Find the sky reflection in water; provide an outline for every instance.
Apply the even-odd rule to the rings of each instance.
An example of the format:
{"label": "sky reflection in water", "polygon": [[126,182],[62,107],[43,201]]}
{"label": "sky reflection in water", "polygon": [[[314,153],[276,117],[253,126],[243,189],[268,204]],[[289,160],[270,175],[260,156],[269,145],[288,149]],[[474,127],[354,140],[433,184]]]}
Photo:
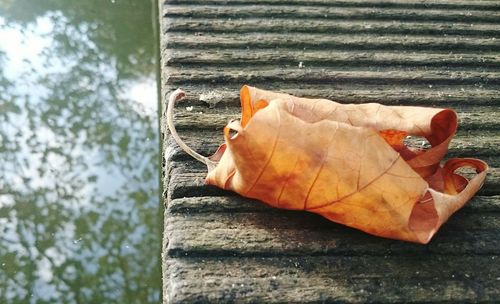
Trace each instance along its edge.
{"label": "sky reflection in water", "polygon": [[18,0],[14,1],[0,0],[0,303],[157,303],[160,298],[160,220],[157,115],[157,98],[152,10],[153,1],[112,1]]}

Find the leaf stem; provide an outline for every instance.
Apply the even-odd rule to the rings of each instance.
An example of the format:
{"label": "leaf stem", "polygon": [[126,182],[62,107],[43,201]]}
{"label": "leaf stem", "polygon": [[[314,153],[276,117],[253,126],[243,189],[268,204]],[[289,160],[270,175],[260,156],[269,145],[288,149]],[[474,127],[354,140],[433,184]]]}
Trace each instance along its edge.
{"label": "leaf stem", "polygon": [[214,168],[217,164],[217,163],[198,153],[185,144],[183,140],[179,136],[174,125],[173,120],[173,111],[175,106],[175,102],[185,96],[185,92],[181,89],[177,89],[170,95],[167,107],[167,112],[166,114],[168,127],[172,136],[176,142],[180,147],[183,150],[188,154],[197,160],[205,164],[210,169]]}

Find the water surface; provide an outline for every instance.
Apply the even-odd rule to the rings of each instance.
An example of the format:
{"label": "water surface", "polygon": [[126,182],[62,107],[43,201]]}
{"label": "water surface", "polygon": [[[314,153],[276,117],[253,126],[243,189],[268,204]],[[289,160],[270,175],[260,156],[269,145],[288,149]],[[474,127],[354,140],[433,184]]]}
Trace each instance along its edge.
{"label": "water surface", "polygon": [[153,0],[92,0],[78,1],[56,0],[0,0],[0,303],[158,303],[160,298],[160,230],[161,224],[159,194],[157,103],[153,9],[155,5]]}

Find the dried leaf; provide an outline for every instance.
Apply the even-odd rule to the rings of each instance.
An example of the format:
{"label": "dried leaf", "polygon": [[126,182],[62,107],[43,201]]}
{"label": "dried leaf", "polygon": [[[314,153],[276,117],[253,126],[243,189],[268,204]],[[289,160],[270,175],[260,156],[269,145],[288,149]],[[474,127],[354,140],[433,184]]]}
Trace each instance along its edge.
{"label": "dried leaf", "polygon": [[[377,104],[342,104],[323,99],[306,99],[244,86],[241,90],[241,101],[242,113],[241,121],[232,121],[224,128],[225,144],[211,157],[203,160],[210,167],[206,182],[224,189],[235,191],[243,196],[258,199],[273,207],[295,210],[305,210],[319,214],[331,220],[378,236],[420,243],[427,243],[447,219],[473,196],[483,184],[488,167],[483,161],[472,159],[451,159],[440,165],[457,127],[457,117],[453,110],[416,107],[388,106]],[[428,151],[405,146],[403,140],[408,135],[425,137],[432,146]],[[473,167],[478,174],[469,181],[454,172],[460,167]],[[172,93],[171,106],[176,98]]]}

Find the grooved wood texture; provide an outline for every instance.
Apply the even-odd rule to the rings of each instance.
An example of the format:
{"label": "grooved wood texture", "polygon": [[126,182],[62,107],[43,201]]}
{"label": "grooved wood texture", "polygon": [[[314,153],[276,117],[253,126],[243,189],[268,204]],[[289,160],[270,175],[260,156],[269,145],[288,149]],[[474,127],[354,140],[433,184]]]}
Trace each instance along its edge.
{"label": "grooved wood texture", "polygon": [[[377,102],[389,105],[417,105],[455,108],[461,123],[456,137],[452,142],[448,156],[483,158],[492,167],[485,185],[470,203],[450,219],[430,244],[424,246],[377,238],[331,222],[313,214],[272,209],[262,204],[204,184],[206,169],[181,151],[169,136],[162,118],[165,219],[163,255],[164,303],[209,302],[274,302],[287,303],[352,302],[496,302],[500,296],[500,1],[342,0],[168,0],[160,3],[163,111],[169,93],[180,86],[188,93],[184,101],[176,107],[176,125],[181,136],[191,147],[205,155],[213,153],[222,140],[222,129],[228,120],[239,117],[239,87],[246,84],[307,97],[322,97],[345,103]],[[421,144],[420,139],[414,137],[409,144]]]}

